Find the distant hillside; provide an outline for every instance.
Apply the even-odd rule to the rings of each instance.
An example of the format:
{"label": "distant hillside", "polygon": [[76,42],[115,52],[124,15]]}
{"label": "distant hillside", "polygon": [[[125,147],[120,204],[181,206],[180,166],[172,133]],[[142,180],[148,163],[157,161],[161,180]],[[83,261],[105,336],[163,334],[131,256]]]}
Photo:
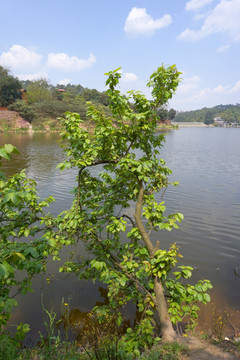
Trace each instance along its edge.
{"label": "distant hillside", "polygon": [[240,104],[238,103],[235,105],[220,105],[210,108],[206,108],[206,107],[199,110],[182,112],[177,113],[175,120],[177,122],[200,122],[207,123],[208,120],[213,121],[214,118],[218,117],[227,122],[234,123],[240,123]]}

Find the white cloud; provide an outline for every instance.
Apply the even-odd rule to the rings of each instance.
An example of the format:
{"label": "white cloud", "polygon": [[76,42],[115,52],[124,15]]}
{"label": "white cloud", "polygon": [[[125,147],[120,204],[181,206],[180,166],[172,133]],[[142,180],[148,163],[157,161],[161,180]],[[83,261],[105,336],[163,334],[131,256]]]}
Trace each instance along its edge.
{"label": "white cloud", "polygon": [[[38,80],[42,78],[48,79],[51,69],[51,75],[55,77],[55,79],[62,78],[60,72],[67,71],[71,72],[76,71],[76,72],[92,66],[96,61],[95,56],[91,53],[87,59],[81,59],[75,56],[72,57],[65,53],[51,53],[47,54],[47,60],[44,60],[43,55],[38,53],[34,48],[28,48],[21,45],[14,44],[8,51],[0,53],[0,64],[10,70],[13,74],[21,80]],[[69,83],[70,79],[61,80],[62,84]],[[54,82],[58,81],[52,79]]]}
{"label": "white cloud", "polygon": [[125,33],[130,37],[134,38],[139,36],[142,35],[146,36],[150,36],[154,34],[155,30],[169,26],[172,22],[172,18],[169,14],[165,14],[162,18],[156,19],[154,20],[151,15],[147,14],[146,9],[144,8],[138,8],[134,7],[130,12],[126,20],[124,28]]}
{"label": "white cloud", "polygon": [[177,36],[177,39],[187,41],[194,41],[199,39],[202,37],[200,37],[198,32],[194,30],[192,30],[188,28],[186,29],[181,33]]}
{"label": "white cloud", "polygon": [[138,78],[138,76],[136,74],[132,73],[123,73],[121,80],[122,81],[126,83],[130,83],[135,82]]}
{"label": "white cloud", "polygon": [[240,79],[234,85],[226,84],[227,85],[220,84],[214,87],[206,87],[202,88],[200,79],[198,76],[194,76],[185,79],[179,86],[175,95],[170,102],[170,106],[178,110],[184,110],[184,111],[200,109],[204,107],[212,107],[221,104],[234,104],[238,102],[240,97]]}
{"label": "white cloud", "polygon": [[229,88],[228,84],[227,86],[219,85],[213,89],[213,93],[219,94],[226,93],[226,90],[227,92]]}
{"label": "white cloud", "polygon": [[240,80],[238,81],[237,81],[235,85],[231,88],[230,92],[232,93],[236,93],[239,92],[240,94]]}
{"label": "white cloud", "polygon": [[221,33],[226,35],[233,41],[240,41],[240,20],[239,22],[240,14],[240,0],[221,0],[218,4],[205,19],[201,29],[197,30],[193,30],[188,28],[183,31],[177,38],[181,40],[191,41],[195,41],[214,34]]}
{"label": "white cloud", "polygon": [[191,10],[195,11],[198,10],[203,7],[211,3],[212,2],[214,1],[212,0],[191,0],[187,2],[185,8],[188,11],[193,11]]}
{"label": "white cloud", "polygon": [[71,83],[71,80],[67,78],[61,80],[57,83],[60,85],[69,85],[67,84]]}
{"label": "white cloud", "polygon": [[26,74],[22,74],[16,75],[19,79],[20,80],[28,80],[32,81],[41,79],[45,78],[44,79],[48,78],[48,76],[47,72],[43,71],[41,71],[39,72]]}
{"label": "white cloud", "polygon": [[48,56],[47,66],[53,68],[58,68],[67,71],[80,71],[84,69],[92,66],[96,61],[96,57],[92,54],[85,60],[79,58],[75,56],[70,56],[64,53],[49,53]]}
{"label": "white cloud", "polygon": [[227,51],[230,47],[230,45],[226,45],[224,46],[223,46],[217,49],[217,53],[218,52],[222,53]]}
{"label": "white cloud", "polygon": [[187,82],[198,83],[202,81],[200,77],[196,75],[193,76],[189,78],[186,78],[186,80]]}
{"label": "white cloud", "polygon": [[188,93],[192,92],[198,88],[197,84],[193,83],[186,83],[179,85],[178,92],[178,94],[182,95],[186,94],[190,94]]}
{"label": "white cloud", "polygon": [[42,55],[38,54],[35,50],[21,46],[22,45],[13,45],[9,50],[8,52],[3,52],[0,56],[0,64],[9,68],[18,69],[27,69],[36,67],[40,65],[42,59]]}
{"label": "white cloud", "polygon": [[186,95],[191,93],[194,91],[198,90],[199,86],[200,81],[201,83],[201,78],[198,76],[197,75],[190,77],[186,77],[180,84],[177,91],[179,95]]}
{"label": "white cloud", "polygon": [[205,19],[206,18],[206,14],[202,13],[197,13],[193,16],[193,20],[196,22],[198,22]]}

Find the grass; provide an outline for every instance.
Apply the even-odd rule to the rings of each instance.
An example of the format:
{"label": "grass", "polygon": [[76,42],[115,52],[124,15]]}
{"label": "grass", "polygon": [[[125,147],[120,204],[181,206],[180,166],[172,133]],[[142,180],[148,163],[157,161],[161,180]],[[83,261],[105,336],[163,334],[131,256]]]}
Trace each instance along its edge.
{"label": "grass", "polygon": [[15,359],[18,360],[73,360],[85,360],[90,359],[90,358],[79,353],[78,350],[77,346],[74,344],[67,343],[63,343],[59,346],[53,345],[50,347],[36,347],[32,349],[26,349],[21,351]]}
{"label": "grass", "polygon": [[150,350],[143,354],[140,358],[142,360],[160,360],[158,359],[165,360],[179,360],[180,356],[181,355],[187,352],[188,348],[187,348],[183,345],[182,345],[175,342],[171,343],[163,343],[165,344],[155,346]]}
{"label": "grass", "polygon": [[0,360],[13,360],[17,359],[17,356],[18,350],[16,346],[10,337],[6,335],[0,335]]}
{"label": "grass", "polygon": [[[53,309],[47,310],[42,301],[42,308],[44,316],[44,333],[39,332],[39,340],[37,344],[32,347],[24,348],[21,343],[25,336],[26,330],[24,327],[19,329],[19,333],[12,338],[7,333],[0,335],[0,360],[94,360],[134,360],[138,359],[145,360],[153,360],[157,359],[168,360],[179,360],[181,353],[186,352],[186,347],[177,343],[164,343],[158,342],[152,347],[147,349],[147,345],[138,338],[137,344],[134,337],[132,347],[138,351],[129,351],[129,345],[127,348],[125,341],[121,340],[120,333],[112,334],[115,332],[111,319],[101,327],[96,321],[95,317],[93,317],[92,323],[88,323],[87,329],[84,327],[79,330],[78,343],[68,341],[68,328],[64,327],[65,333],[61,334],[58,326],[59,322],[56,318],[56,314]],[[69,318],[69,300],[67,304],[63,298],[64,311],[61,311],[63,320]],[[68,307],[64,306],[68,304]]]}
{"label": "grass", "polygon": [[10,338],[5,337],[0,339],[0,360],[77,360],[126,360],[130,359],[153,360],[179,360],[181,354],[186,353],[187,349],[182,345],[175,343],[167,343],[155,346],[138,357],[135,357],[131,354],[100,351],[96,354],[91,348],[81,350],[76,343],[64,342],[59,342],[57,341],[50,346],[46,343],[44,346],[43,344],[33,347],[35,348],[18,349],[11,340]]}

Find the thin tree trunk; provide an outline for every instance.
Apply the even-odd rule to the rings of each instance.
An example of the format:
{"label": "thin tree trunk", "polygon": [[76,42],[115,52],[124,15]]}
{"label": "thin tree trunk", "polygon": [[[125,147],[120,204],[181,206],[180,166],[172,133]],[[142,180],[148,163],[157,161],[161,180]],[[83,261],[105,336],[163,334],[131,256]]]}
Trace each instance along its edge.
{"label": "thin tree trunk", "polygon": [[156,276],[154,279],[154,290],[156,298],[156,306],[158,317],[160,324],[161,337],[166,341],[172,341],[176,339],[177,335],[173,328],[168,312],[166,300],[165,299],[163,287],[161,281]]}
{"label": "thin tree trunk", "polygon": [[[177,335],[173,328],[168,312],[167,305],[164,294],[164,290],[161,281],[158,277],[154,277],[154,281],[155,303],[161,330],[161,336],[164,340],[169,341],[173,341],[177,336]],[[137,226],[148,250],[150,257],[154,256],[156,250],[152,243],[152,242],[147,233],[143,224],[141,215],[142,215],[143,194],[144,192],[143,185],[141,182],[139,193],[138,200],[136,204],[135,214],[135,218]]]}

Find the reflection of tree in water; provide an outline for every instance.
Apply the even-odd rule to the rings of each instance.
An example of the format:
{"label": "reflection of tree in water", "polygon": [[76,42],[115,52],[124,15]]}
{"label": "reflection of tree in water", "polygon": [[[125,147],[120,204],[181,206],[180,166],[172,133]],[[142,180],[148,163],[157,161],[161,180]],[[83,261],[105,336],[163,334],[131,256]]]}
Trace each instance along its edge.
{"label": "reflection of tree in water", "polygon": [[63,160],[63,151],[57,143],[60,135],[52,133],[24,133],[16,134],[12,133],[8,134],[4,134],[0,134],[0,146],[9,143],[17,147],[20,152],[20,155],[14,155],[10,161],[3,161],[3,169],[7,176],[11,176],[17,172],[26,169],[27,175],[36,180],[46,179],[50,180],[55,171],[56,165]]}
{"label": "reflection of tree in water", "polygon": [[[118,309],[111,311],[111,315],[107,315],[104,321],[100,323],[97,315],[93,312],[86,312],[82,311],[77,308],[73,308],[69,313],[62,314],[62,324],[64,329],[68,328],[72,331],[75,336],[76,340],[81,347],[85,347],[89,345],[95,348],[100,348],[108,343],[112,343],[117,341],[121,335],[125,333],[127,329],[131,326],[130,318],[125,317],[125,314],[123,314],[124,319],[122,323],[119,327],[116,324],[117,315]],[[102,297],[104,301],[97,301],[95,306],[105,306],[109,304],[107,293],[109,289],[99,286],[98,290]]]}
{"label": "reflection of tree in water", "polygon": [[239,267],[235,267],[234,270],[235,281],[237,278],[240,278],[240,265]]}
{"label": "reflection of tree in water", "polygon": [[11,161],[5,160],[3,158],[2,165],[2,170],[5,174],[8,178],[9,177],[18,172],[19,172],[24,169],[27,169],[29,165],[29,158],[25,151],[25,149],[31,139],[29,135],[24,133],[20,134],[9,133],[5,133],[0,135],[0,147],[5,145],[6,144],[11,144],[17,147],[17,148],[20,152],[20,154],[14,154],[12,157]]}

